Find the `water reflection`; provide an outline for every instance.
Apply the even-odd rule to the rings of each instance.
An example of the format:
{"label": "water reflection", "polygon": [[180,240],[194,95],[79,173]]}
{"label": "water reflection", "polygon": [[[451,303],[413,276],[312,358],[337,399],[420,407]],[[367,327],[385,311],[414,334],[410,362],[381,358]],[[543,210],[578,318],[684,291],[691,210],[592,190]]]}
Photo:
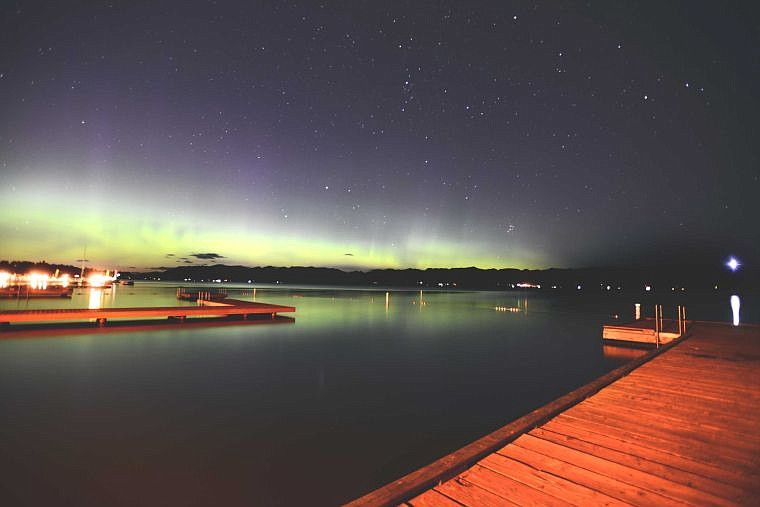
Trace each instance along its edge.
{"label": "water reflection", "polygon": [[733,325],[738,326],[740,322],[740,303],[741,305],[740,299],[738,295],[731,295],[730,302],[732,311],[733,319]]}
{"label": "water reflection", "polygon": [[91,288],[89,292],[88,309],[101,309],[102,295],[103,294],[102,289],[98,288]]}
{"label": "water reflection", "polygon": [[629,347],[622,347],[611,345],[603,345],[603,354],[605,358],[622,361],[629,361],[637,358],[647,353],[648,350]]}

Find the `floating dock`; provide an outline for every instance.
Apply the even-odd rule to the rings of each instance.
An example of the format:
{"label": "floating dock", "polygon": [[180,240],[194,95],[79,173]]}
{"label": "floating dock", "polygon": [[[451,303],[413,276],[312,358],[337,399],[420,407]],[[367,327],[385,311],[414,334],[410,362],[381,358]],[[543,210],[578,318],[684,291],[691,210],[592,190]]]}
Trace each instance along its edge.
{"label": "floating dock", "polygon": [[245,319],[252,317],[267,317],[274,319],[281,313],[291,313],[296,311],[295,307],[269,304],[231,299],[226,299],[223,303],[216,301],[201,301],[199,306],[141,307],[87,309],[66,309],[12,310],[0,311],[0,325],[7,329],[17,328],[16,324],[25,325],[69,321],[92,321],[104,327],[109,319],[132,320],[164,318],[182,321],[189,319],[195,319],[213,317],[238,317]]}
{"label": "floating dock", "polygon": [[639,505],[752,505],[760,496],[760,326],[734,326],[712,323],[694,323],[690,333],[635,360],[431,464],[348,504],[354,506],[380,506],[404,504],[409,506],[558,505],[634,504]]}
{"label": "floating dock", "polygon": [[72,298],[73,287],[62,287],[32,288],[25,286],[9,286],[11,287],[0,288],[0,298],[13,298],[18,299],[41,298]]}
{"label": "floating dock", "polygon": [[661,321],[661,327],[659,331],[654,318],[646,318],[629,323],[623,324],[609,324],[603,326],[603,338],[607,343],[646,345],[666,344],[680,337],[679,328],[679,322],[674,320],[665,320]]}

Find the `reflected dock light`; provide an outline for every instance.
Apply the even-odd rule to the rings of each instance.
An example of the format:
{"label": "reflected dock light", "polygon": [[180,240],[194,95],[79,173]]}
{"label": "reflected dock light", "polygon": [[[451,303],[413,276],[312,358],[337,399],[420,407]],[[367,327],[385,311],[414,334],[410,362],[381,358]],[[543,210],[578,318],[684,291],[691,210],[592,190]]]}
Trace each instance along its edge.
{"label": "reflected dock light", "polygon": [[730,298],[731,310],[732,308],[733,324],[734,326],[738,326],[740,323],[740,299],[738,295],[732,295]]}
{"label": "reflected dock light", "polygon": [[734,272],[737,271],[741,264],[736,258],[732,256],[726,263],[726,266]]}

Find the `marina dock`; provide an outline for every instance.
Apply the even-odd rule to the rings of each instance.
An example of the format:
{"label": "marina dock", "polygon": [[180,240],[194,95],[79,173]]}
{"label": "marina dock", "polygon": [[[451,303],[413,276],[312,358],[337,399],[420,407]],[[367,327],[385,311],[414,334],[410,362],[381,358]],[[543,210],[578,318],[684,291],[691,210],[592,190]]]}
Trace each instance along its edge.
{"label": "marina dock", "polygon": [[639,505],[754,505],[760,495],[760,326],[735,326],[713,323],[694,323],[687,334],[540,408],[461,449],[348,504],[352,506],[407,505],[411,506],[556,505],[628,504]]}
{"label": "marina dock", "polygon": [[201,301],[198,306],[140,307],[105,308],[97,309],[66,309],[10,310],[0,311],[0,325],[5,329],[14,329],[21,326],[45,323],[81,321],[92,321],[103,327],[111,319],[116,319],[122,322],[126,320],[154,319],[163,318],[181,321],[213,317],[238,317],[244,319],[260,317],[275,319],[279,313],[291,313],[296,311],[295,307],[245,301],[225,298],[224,302],[213,301]]}

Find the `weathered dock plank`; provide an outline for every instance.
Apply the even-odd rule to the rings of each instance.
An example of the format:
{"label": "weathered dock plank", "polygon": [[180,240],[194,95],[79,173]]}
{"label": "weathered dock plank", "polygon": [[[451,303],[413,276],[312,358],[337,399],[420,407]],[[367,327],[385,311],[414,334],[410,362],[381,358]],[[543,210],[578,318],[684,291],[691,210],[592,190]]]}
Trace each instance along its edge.
{"label": "weathered dock plank", "polygon": [[503,443],[485,455],[457,452],[356,500],[349,505],[391,505],[406,501],[410,505],[446,505],[452,500],[467,506],[499,504],[649,505],[745,505],[754,503],[760,494],[760,327],[695,323],[689,337],[677,340],[610,374],[614,376],[572,392],[574,399],[548,405],[550,412],[525,417],[480,441],[480,451],[501,438]]}

